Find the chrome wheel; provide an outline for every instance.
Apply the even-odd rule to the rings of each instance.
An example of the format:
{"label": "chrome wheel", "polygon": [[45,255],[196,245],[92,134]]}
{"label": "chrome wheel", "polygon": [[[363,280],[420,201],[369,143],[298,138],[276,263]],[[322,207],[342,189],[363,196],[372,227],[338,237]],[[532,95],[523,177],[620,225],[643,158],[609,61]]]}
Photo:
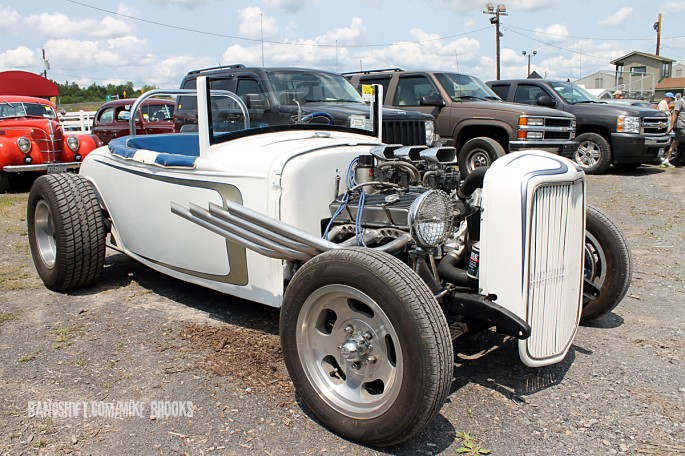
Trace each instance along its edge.
{"label": "chrome wheel", "polygon": [[586,279],[596,283],[600,287],[604,282],[606,274],[606,257],[601,245],[593,235],[586,231],[586,236],[584,262],[584,276]]}
{"label": "chrome wheel", "polygon": [[476,150],[469,156],[467,161],[467,165],[469,172],[477,168],[490,166],[491,164],[490,158],[487,152],[480,150]]}
{"label": "chrome wheel", "polygon": [[601,149],[597,143],[590,141],[582,141],[574,156],[575,160],[583,169],[596,167],[601,157]]}
{"label": "chrome wheel", "polygon": [[361,419],[370,419],[381,415],[393,405],[401,388],[403,370],[402,351],[396,331],[386,314],[377,303],[366,294],[351,286],[334,284],[321,287],[312,293],[303,304],[298,318],[296,338],[300,362],[309,381],[319,396],[333,409],[346,416]]}
{"label": "chrome wheel", "polygon": [[46,267],[51,268],[55,265],[57,250],[55,236],[55,229],[51,209],[44,199],[37,202],[35,209],[35,230],[34,235],[39,255]]}

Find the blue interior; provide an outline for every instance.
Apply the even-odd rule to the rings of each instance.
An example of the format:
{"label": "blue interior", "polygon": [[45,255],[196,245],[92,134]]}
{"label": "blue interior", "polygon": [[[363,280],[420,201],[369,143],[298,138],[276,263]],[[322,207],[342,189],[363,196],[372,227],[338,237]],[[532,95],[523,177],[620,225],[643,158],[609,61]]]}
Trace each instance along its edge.
{"label": "blue interior", "polygon": [[112,154],[125,158],[133,159],[136,152],[140,149],[150,150],[159,153],[155,161],[156,165],[171,167],[194,167],[197,157],[199,157],[199,138],[198,133],[175,133],[154,135],[126,136],[113,139],[108,145]]}

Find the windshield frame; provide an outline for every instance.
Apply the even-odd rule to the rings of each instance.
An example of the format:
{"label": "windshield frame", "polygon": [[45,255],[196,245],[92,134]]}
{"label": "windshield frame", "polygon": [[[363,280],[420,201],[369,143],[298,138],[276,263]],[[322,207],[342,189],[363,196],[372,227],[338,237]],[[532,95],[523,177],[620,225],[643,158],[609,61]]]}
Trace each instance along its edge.
{"label": "windshield frame", "polygon": [[[501,101],[501,98],[488,86],[484,82],[478,78],[473,76],[457,73],[441,72],[435,74],[436,79],[443,89],[448,95],[452,101],[472,100],[497,101]],[[472,93],[465,94],[466,90]],[[475,88],[465,89],[470,86]]]}
{"label": "windshield frame", "polygon": [[[3,100],[0,104],[0,120],[14,119],[23,117],[36,118],[41,118],[53,120],[57,120],[57,113],[51,105],[46,103],[40,103],[36,101],[12,101]],[[28,114],[27,106],[35,107],[39,106],[43,115],[33,114]],[[10,110],[14,110],[13,113],[9,114]]]}
{"label": "windshield frame", "polygon": [[290,96],[293,100],[308,103],[364,103],[362,96],[347,79],[341,75],[319,71],[291,69],[274,69],[266,72],[267,78],[275,96],[279,99]]}
{"label": "windshield frame", "polygon": [[[550,81],[550,86],[553,91],[553,93],[561,98],[567,103],[574,105],[578,103],[602,103],[602,101],[575,83],[560,81]],[[558,88],[569,90],[568,92],[559,91]],[[581,95],[577,97],[575,94]]]}

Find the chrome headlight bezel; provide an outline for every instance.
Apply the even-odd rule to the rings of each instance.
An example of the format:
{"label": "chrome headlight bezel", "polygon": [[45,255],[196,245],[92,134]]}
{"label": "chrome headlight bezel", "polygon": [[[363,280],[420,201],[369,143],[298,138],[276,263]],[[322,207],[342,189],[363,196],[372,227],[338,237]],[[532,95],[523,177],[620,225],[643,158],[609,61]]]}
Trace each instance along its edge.
{"label": "chrome headlight bezel", "polygon": [[633,133],[640,134],[640,117],[636,116],[625,116],[621,115],[623,116],[618,116],[617,123],[617,132],[629,133]]}
{"label": "chrome headlight bezel", "polygon": [[31,141],[27,138],[23,136],[19,138],[18,138],[16,142],[18,149],[24,154],[29,154],[31,150]]}
{"label": "chrome headlight bezel", "polygon": [[431,146],[437,141],[435,125],[434,121],[430,120],[431,121],[425,121],[424,125],[425,129],[425,138],[427,146]]}
{"label": "chrome headlight bezel", "polygon": [[443,244],[447,239],[452,229],[453,221],[453,213],[452,204],[446,193],[440,190],[429,190],[418,197],[412,204],[409,209],[408,216],[408,225],[410,228],[410,233],[413,239],[419,247],[431,249]]}
{"label": "chrome headlight bezel", "polygon": [[67,145],[72,152],[76,152],[79,150],[80,144],[78,137],[74,136],[68,136],[67,141]]}

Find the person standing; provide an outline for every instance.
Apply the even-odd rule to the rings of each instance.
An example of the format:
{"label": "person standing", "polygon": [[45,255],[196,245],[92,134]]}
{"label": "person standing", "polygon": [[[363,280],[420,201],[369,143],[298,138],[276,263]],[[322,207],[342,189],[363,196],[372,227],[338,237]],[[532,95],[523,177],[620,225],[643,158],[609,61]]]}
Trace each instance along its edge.
{"label": "person standing", "polygon": [[670,124],[671,116],[670,103],[675,99],[675,95],[671,92],[666,92],[663,99],[658,103],[658,110],[659,110],[667,114],[669,119],[669,126]]}
{"label": "person standing", "polygon": [[677,100],[671,117],[670,126],[668,132],[673,131],[675,132],[675,136],[670,146],[666,155],[661,164],[661,167],[674,167],[670,162],[670,158],[674,150],[679,146],[680,142],[685,142],[685,99],[681,98]]}

